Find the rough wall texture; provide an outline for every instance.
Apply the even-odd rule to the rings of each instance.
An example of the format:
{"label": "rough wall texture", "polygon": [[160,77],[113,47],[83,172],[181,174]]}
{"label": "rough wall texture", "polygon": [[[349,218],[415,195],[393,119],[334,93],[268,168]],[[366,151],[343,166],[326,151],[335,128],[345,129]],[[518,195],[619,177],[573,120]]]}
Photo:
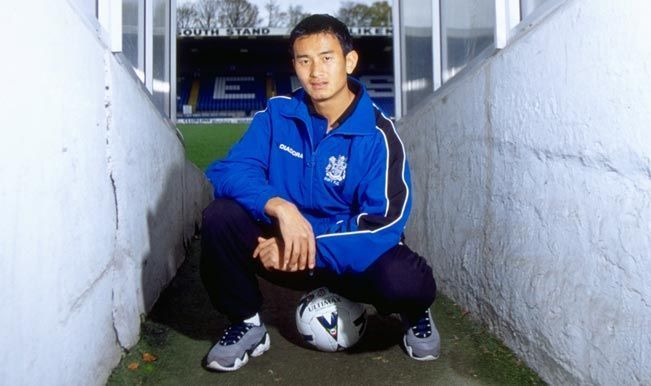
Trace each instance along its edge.
{"label": "rough wall texture", "polygon": [[651,49],[648,40],[651,29],[644,16],[650,9],[646,1],[575,0],[567,2],[503,50],[428,101],[400,122],[401,133],[411,158],[415,200],[407,240],[430,258],[441,288],[488,325],[551,384],[589,384],[618,385],[651,384],[651,258],[651,140]]}
{"label": "rough wall texture", "polygon": [[[162,288],[173,276],[184,255],[184,243],[191,237],[202,207],[210,200],[211,191],[201,172],[186,161],[182,144],[173,126],[160,116],[141,86],[121,59],[107,50],[95,21],[72,3],[44,1],[0,3],[0,11],[5,20],[0,26],[0,35],[8,37],[21,30],[21,37],[2,39],[7,53],[0,65],[0,114],[3,118],[3,135],[0,141],[0,295],[0,384],[102,385],[126,348],[138,341],[140,316],[151,307]],[[23,28],[26,17],[30,20],[28,29]]]}

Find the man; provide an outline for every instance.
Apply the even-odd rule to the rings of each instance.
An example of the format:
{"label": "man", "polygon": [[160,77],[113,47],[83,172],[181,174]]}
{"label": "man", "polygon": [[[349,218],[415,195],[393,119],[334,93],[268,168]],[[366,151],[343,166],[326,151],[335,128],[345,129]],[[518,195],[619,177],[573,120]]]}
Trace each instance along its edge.
{"label": "man", "polygon": [[425,260],[400,242],[411,204],[409,171],[402,144],[392,123],[375,107],[361,84],[349,77],[358,61],[347,26],[329,15],[312,15],[301,21],[290,33],[290,48],[294,68],[302,86],[289,97],[273,97],[264,111],[257,113],[244,136],[232,149],[227,158],[208,167],[207,175],[215,187],[215,201],[203,212],[201,276],[214,307],[229,318],[231,324],[206,357],[207,368],[223,371],[234,371],[270,348],[269,336],[258,314],[262,304],[256,274],[282,285],[298,289],[312,289],[323,285],[354,301],[372,304],[383,314],[400,313],[406,326],[403,342],[408,355],[417,360],[437,359],[439,352],[439,335],[428,311],[437,291],[431,269]]}

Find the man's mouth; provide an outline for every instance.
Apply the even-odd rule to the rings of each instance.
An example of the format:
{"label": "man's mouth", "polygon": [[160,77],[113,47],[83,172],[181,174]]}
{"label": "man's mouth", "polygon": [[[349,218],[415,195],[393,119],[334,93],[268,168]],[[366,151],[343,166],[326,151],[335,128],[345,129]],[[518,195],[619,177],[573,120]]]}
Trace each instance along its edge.
{"label": "man's mouth", "polygon": [[327,82],[323,81],[324,82],[311,82],[310,84],[313,89],[322,89],[326,87],[327,86]]}

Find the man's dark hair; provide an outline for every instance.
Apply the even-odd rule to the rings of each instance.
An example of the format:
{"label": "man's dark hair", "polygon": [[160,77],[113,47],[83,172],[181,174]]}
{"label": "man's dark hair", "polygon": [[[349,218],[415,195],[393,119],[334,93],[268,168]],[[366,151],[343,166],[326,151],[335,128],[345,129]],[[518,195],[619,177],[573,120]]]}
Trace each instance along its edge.
{"label": "man's dark hair", "polygon": [[353,50],[353,43],[352,38],[346,25],[335,17],[325,14],[315,14],[305,18],[296,25],[290,33],[289,42],[289,49],[292,59],[294,55],[293,46],[295,41],[300,37],[322,33],[329,33],[335,36],[338,40],[342,48],[344,56]]}

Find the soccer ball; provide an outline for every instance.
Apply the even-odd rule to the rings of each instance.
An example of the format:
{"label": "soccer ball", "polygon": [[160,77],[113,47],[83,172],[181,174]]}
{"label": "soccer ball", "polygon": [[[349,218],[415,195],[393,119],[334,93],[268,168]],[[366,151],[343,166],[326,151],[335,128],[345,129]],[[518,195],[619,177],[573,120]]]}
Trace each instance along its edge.
{"label": "soccer ball", "polygon": [[347,349],[356,344],[365,331],[367,319],[365,307],[361,304],[353,302],[331,291],[326,286],[307,293],[301,299],[296,310],[296,322],[297,328],[304,341],[322,351],[333,352]]}

